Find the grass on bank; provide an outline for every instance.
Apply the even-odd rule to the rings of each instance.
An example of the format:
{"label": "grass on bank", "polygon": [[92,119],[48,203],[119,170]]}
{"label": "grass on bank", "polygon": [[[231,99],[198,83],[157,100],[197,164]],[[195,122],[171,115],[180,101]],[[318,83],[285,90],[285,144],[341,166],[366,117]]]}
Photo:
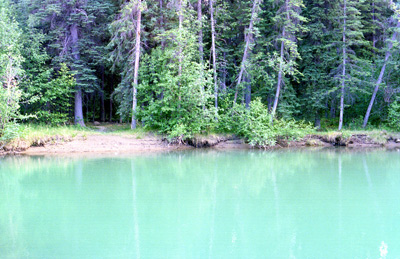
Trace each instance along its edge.
{"label": "grass on bank", "polygon": [[378,144],[384,144],[386,143],[388,139],[393,138],[391,139],[396,139],[400,138],[400,134],[399,133],[389,129],[385,128],[381,129],[382,128],[370,128],[366,129],[361,129],[347,130],[347,129],[340,131],[335,130],[321,131],[317,131],[313,134],[327,137],[325,138],[332,141],[332,142],[339,136],[343,139],[347,139],[351,137],[351,136],[360,135],[365,135],[369,137],[372,141]]}
{"label": "grass on bank", "polygon": [[90,135],[118,135],[125,136],[123,135],[136,136],[138,139],[150,132],[140,127],[132,131],[129,124],[100,124],[99,126],[95,126],[91,123],[87,123],[87,127],[83,127],[75,125],[51,126],[47,125],[29,124],[25,124],[21,125],[21,129],[22,133],[21,138],[27,140],[33,138],[47,137],[56,136],[74,137],[79,136],[84,137]]}
{"label": "grass on bank", "polygon": [[85,138],[91,135],[113,135],[134,137],[140,139],[146,136],[149,132],[141,127],[131,131],[129,124],[102,124],[98,126],[88,123],[86,127],[71,125],[65,125],[55,126],[39,124],[21,124],[13,133],[14,138],[10,140],[0,140],[0,151],[3,147],[8,150],[16,150],[25,149],[31,146],[39,146],[50,143],[71,141],[77,137]]}

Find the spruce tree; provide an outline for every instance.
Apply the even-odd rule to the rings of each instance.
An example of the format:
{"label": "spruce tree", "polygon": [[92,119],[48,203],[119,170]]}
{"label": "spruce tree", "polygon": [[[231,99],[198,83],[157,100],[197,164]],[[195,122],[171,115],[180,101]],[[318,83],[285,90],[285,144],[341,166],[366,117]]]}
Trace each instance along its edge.
{"label": "spruce tree", "polygon": [[296,60],[301,58],[298,49],[298,38],[302,32],[307,29],[302,25],[307,21],[301,14],[302,9],[305,7],[302,0],[282,0],[278,4],[279,8],[276,15],[273,19],[279,32],[275,41],[279,42],[279,53],[277,53],[278,61],[277,59],[278,65],[277,72],[278,74],[276,92],[274,102],[272,109],[272,118],[275,116],[285,75],[295,75],[299,72],[297,68],[297,64]]}
{"label": "spruce tree", "polygon": [[359,47],[367,44],[362,33],[362,25],[360,7],[364,1],[348,0],[342,0],[342,2],[338,5],[336,11],[339,18],[341,19],[337,25],[337,31],[336,40],[333,41],[333,45],[340,50],[339,58],[340,62],[336,68],[332,72],[337,81],[338,87],[340,91],[339,95],[340,99],[340,113],[338,130],[341,130],[343,126],[344,111],[345,105],[345,93],[355,90],[360,83],[359,70],[361,63],[365,61],[358,57],[354,47]]}
{"label": "spruce tree", "polygon": [[48,47],[48,52],[52,59],[53,67],[65,62],[70,67],[74,74],[77,82],[75,92],[74,119],[75,123],[84,126],[83,107],[83,101],[84,93],[90,93],[99,88],[99,81],[96,75],[96,67],[97,63],[92,60],[99,60],[105,53],[101,50],[105,45],[101,37],[104,33],[100,34],[98,29],[102,27],[104,32],[104,26],[97,26],[104,17],[108,18],[113,9],[113,5],[111,0],[104,1],[96,0],[82,1],[84,0],[71,1],[61,0],[63,1],[47,0],[43,1],[33,0],[30,6],[30,22],[46,36],[45,42]]}

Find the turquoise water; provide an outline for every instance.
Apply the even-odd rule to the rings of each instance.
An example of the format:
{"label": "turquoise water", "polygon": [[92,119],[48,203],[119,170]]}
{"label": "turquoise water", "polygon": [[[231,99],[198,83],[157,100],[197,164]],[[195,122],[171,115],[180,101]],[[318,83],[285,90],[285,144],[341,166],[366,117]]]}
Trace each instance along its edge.
{"label": "turquoise water", "polygon": [[324,150],[280,151],[235,151],[229,152],[197,151],[137,156],[89,158],[64,157],[9,157],[0,159],[0,258],[400,258],[400,152],[390,151],[351,152],[337,149]]}

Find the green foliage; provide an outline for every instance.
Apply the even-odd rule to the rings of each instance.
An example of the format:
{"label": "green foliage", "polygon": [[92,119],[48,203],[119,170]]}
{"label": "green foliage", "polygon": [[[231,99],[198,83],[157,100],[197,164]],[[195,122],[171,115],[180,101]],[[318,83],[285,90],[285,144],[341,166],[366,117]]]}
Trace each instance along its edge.
{"label": "green foliage", "polygon": [[72,105],[73,94],[76,84],[75,78],[71,73],[66,65],[67,64],[61,64],[61,68],[58,72],[56,77],[50,80],[50,73],[46,74],[43,78],[34,78],[26,84],[26,98],[29,103],[27,111],[31,114],[35,115],[35,121],[41,123],[48,123],[54,125],[67,123],[69,119],[69,110]]}
{"label": "green foliage", "polygon": [[397,101],[391,102],[393,103],[389,106],[388,117],[388,122],[389,126],[395,130],[400,131],[400,99],[395,100]]}
{"label": "green foliage", "polygon": [[[138,88],[140,102],[143,108],[138,111],[137,116],[140,120],[144,122],[145,127],[159,130],[160,132],[167,133],[177,130],[176,125],[184,125],[187,132],[194,133],[198,133],[205,129],[215,117],[215,114],[210,107],[212,96],[210,90],[211,77],[209,71],[205,71],[200,75],[200,71],[205,69],[200,64],[190,59],[192,55],[183,49],[185,58],[182,63],[182,74],[178,77],[178,63],[168,63],[174,55],[175,51],[173,48],[162,51],[161,49],[156,50],[149,56],[144,57],[142,64],[142,81]],[[200,76],[206,76],[205,78]]]}
{"label": "green foliage", "polygon": [[21,63],[23,59],[21,55],[21,32],[17,23],[13,17],[10,3],[6,0],[0,0],[0,138],[1,142],[6,142],[9,140],[18,136],[18,125],[16,121],[20,116],[19,110],[20,104],[21,91],[18,86],[18,77],[22,74]]}
{"label": "green foliage", "polygon": [[246,109],[243,105],[237,105],[233,108],[232,115],[225,116],[221,120],[221,125],[224,127],[223,130],[229,130],[239,136],[243,137],[248,141],[250,145],[265,148],[276,145],[278,139],[283,138],[287,140],[293,140],[304,136],[314,131],[311,125],[301,121],[296,121],[292,119],[288,120],[282,119],[275,119],[273,124],[271,123],[272,119],[271,115],[268,110],[258,97],[257,99],[251,102],[250,109]]}
{"label": "green foliage", "polygon": [[0,142],[6,142],[10,140],[19,136],[19,130],[17,122],[17,118],[20,118],[19,109],[19,101],[21,96],[21,92],[16,86],[14,87],[6,88],[0,87]]}
{"label": "green foliage", "polygon": [[[140,66],[140,82],[138,86],[138,106],[136,118],[141,121],[145,128],[156,130],[174,137],[183,135],[188,136],[208,130],[213,127],[213,122],[217,116],[212,104],[212,84],[211,73],[205,64],[201,64],[198,59],[198,50],[197,39],[194,33],[195,24],[189,14],[185,12],[183,24],[158,35],[158,39],[164,43],[142,56]],[[123,78],[114,95],[119,102],[119,114],[124,118],[129,118],[131,114],[132,100],[131,67],[124,65],[122,69]],[[132,57],[126,55],[121,57],[129,64]],[[122,50],[114,49],[113,57],[118,54]],[[124,9],[121,14],[121,23],[124,19]]]}

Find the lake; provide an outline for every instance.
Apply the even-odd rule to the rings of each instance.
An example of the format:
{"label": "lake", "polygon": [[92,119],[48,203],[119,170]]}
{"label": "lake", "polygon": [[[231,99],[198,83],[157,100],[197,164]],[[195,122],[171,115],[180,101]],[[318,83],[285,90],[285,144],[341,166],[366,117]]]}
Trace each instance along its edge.
{"label": "lake", "polygon": [[189,151],[143,155],[134,155],[95,157],[6,157],[0,159],[0,258],[400,258],[400,152],[380,150],[366,151],[350,151],[343,149],[331,149],[319,150],[305,149],[301,150],[258,151]]}

